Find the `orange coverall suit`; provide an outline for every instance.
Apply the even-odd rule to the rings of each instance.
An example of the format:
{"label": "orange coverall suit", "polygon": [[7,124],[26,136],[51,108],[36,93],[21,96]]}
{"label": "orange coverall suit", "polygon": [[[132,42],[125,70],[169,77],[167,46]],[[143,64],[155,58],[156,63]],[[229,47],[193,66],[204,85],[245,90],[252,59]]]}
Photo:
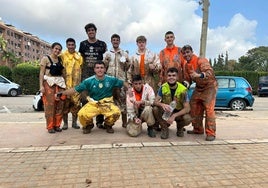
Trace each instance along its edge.
{"label": "orange coverall suit", "polygon": [[177,47],[178,46],[174,46],[171,48],[166,48],[160,51],[159,57],[162,68],[160,74],[160,78],[161,84],[165,83],[166,81],[166,73],[169,67],[176,67],[178,70],[178,80],[181,84],[183,80],[182,71],[182,67],[183,57],[181,53],[181,48]]}
{"label": "orange coverall suit", "polygon": [[[196,87],[192,95],[190,102],[191,109],[192,123],[194,129],[193,131],[197,133],[204,133],[203,122],[204,111],[206,116],[205,119],[205,129],[206,135],[210,135],[215,136],[216,130],[216,120],[214,108],[216,100],[216,94],[218,86],[217,87],[217,82],[215,78],[214,72],[207,59],[203,58],[199,58],[194,54],[189,62],[184,62],[184,79],[190,83],[193,81],[196,82]],[[191,79],[190,75],[193,70],[199,73],[204,73],[204,78],[197,78]]]}

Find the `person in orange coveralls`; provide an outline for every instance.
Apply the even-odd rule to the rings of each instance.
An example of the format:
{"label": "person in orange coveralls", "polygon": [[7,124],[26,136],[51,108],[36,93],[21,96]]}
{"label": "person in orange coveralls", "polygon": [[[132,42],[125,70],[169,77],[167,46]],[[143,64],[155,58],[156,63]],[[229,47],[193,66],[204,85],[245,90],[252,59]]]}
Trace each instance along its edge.
{"label": "person in orange coveralls", "polygon": [[181,48],[175,45],[174,43],[175,37],[173,32],[171,31],[169,31],[165,33],[165,41],[167,45],[163,50],[161,50],[159,55],[161,67],[162,67],[160,74],[160,85],[166,82],[166,72],[170,67],[174,67],[178,69],[178,80],[181,84],[183,80],[182,78],[183,76],[182,71],[182,67],[181,62],[182,64],[183,58],[181,52]]}
{"label": "person in orange coveralls", "polygon": [[182,49],[183,58],[185,59],[184,66],[184,78],[190,85],[193,80],[197,84],[190,100],[191,114],[192,118],[193,118],[192,122],[193,130],[188,130],[187,133],[190,134],[204,134],[203,121],[204,111],[205,113],[205,123],[206,141],[211,141],[215,140],[216,134],[216,120],[214,108],[215,105],[217,88],[218,88],[217,83],[214,72],[210,64],[206,58],[197,57],[193,52],[193,48],[189,45],[185,45]]}

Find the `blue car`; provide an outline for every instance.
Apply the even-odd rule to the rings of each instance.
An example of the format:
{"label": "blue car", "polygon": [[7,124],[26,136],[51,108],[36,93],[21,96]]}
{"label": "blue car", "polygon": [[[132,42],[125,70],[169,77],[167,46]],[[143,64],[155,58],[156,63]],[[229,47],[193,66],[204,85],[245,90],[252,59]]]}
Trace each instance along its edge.
{"label": "blue car", "polygon": [[[242,77],[228,76],[216,76],[216,77],[218,84],[218,89],[216,97],[216,101],[215,108],[218,107],[230,108],[230,109],[239,111],[243,110],[247,107],[252,107],[255,99],[254,98],[252,92],[252,88],[251,86],[246,79]],[[195,83],[193,83],[190,87],[188,91],[189,97],[191,98],[193,92],[195,87]]]}

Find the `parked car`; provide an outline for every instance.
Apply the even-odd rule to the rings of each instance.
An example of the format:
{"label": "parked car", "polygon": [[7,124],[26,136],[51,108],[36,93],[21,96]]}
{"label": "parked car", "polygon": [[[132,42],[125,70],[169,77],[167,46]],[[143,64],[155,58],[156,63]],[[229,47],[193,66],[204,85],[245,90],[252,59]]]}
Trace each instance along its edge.
{"label": "parked car", "polygon": [[42,98],[42,96],[39,90],[34,97],[33,100],[33,104],[32,106],[35,111],[43,111],[44,109]]}
{"label": "parked car", "polygon": [[[218,89],[216,97],[216,101],[215,108],[218,107],[231,108],[232,110],[236,110],[238,111],[243,110],[247,107],[252,107],[255,99],[254,98],[252,92],[252,88],[251,86],[246,79],[242,77],[228,76],[216,76],[216,77],[218,84]],[[193,91],[195,87],[195,83],[190,86],[188,93],[190,98],[192,95]]]}
{"label": "parked car", "polygon": [[22,94],[22,90],[20,85],[10,81],[10,80],[1,75],[0,76],[0,95],[5,95],[14,97]]}
{"label": "parked car", "polygon": [[263,76],[259,78],[258,87],[258,92],[257,90],[258,97],[267,96],[268,96],[268,76]]}

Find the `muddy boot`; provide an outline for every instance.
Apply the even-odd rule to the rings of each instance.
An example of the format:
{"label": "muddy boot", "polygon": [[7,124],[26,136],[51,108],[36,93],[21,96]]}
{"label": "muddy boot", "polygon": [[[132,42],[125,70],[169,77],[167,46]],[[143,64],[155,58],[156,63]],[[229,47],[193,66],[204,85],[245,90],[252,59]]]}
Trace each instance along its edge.
{"label": "muddy boot", "polygon": [[68,128],[68,114],[63,114],[63,120],[64,124],[62,128],[63,130],[67,130]]}
{"label": "muddy boot", "polygon": [[165,124],[161,126],[161,139],[167,139],[169,136],[169,130],[167,125]]}
{"label": "muddy boot", "polygon": [[156,135],[152,126],[148,126],[147,131],[149,137],[156,137]]}
{"label": "muddy boot", "polygon": [[121,113],[122,119],[122,127],[125,128],[126,128],[127,124],[127,114],[125,113]]}
{"label": "muddy boot", "polygon": [[72,119],[72,128],[76,129],[80,129],[80,128],[77,124],[77,116],[73,116]]}

